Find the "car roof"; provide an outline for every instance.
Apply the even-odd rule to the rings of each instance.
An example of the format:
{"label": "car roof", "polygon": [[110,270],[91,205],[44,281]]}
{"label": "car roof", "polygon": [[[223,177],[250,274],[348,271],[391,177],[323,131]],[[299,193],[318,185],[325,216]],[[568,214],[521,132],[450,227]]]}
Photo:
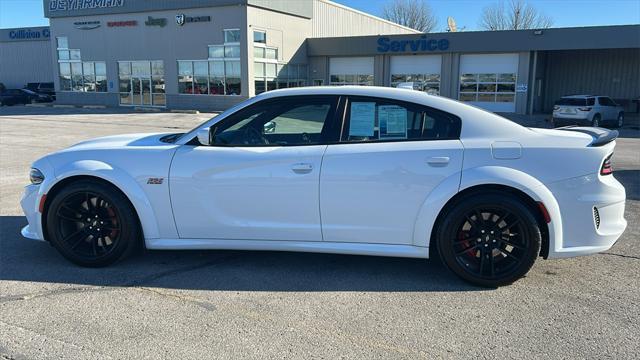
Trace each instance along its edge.
{"label": "car roof", "polygon": [[610,96],[600,95],[569,95],[565,96],[562,96],[562,98],[582,98],[599,97],[608,97]]}
{"label": "car roof", "polygon": [[408,89],[373,86],[323,86],[303,87],[283,89],[268,91],[257,96],[256,99],[265,99],[289,96],[320,95],[362,96],[370,97],[385,98],[416,103],[439,108],[445,108],[457,103],[457,101],[447,98],[428,94],[424,92]]}

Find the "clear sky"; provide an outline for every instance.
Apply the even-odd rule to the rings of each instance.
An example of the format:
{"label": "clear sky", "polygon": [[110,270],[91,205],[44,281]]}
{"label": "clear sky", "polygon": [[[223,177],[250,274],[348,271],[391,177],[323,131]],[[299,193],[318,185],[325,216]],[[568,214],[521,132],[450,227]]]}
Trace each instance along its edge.
{"label": "clear sky", "polygon": [[[554,27],[626,24],[640,24],[640,0],[529,0],[528,2],[554,19]],[[437,16],[439,23],[438,30],[442,31],[446,30],[446,20],[448,16],[454,17],[460,29],[464,27],[468,30],[479,30],[478,25],[479,18],[483,8],[488,5],[496,2],[498,0],[430,0],[429,3]],[[42,0],[0,0],[0,28],[23,27],[31,26],[48,25],[48,21],[43,15]],[[379,16],[387,0],[333,0],[342,4]]]}

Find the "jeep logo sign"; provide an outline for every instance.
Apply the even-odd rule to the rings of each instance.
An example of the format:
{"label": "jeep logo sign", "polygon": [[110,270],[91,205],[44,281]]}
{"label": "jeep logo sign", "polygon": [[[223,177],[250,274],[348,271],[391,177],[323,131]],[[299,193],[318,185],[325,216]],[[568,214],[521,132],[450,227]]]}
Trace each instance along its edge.
{"label": "jeep logo sign", "polygon": [[449,47],[449,39],[427,39],[427,35],[422,35],[419,39],[413,40],[392,40],[387,37],[380,37],[377,41],[377,51],[382,53],[391,52],[414,52],[437,51],[446,51]]}

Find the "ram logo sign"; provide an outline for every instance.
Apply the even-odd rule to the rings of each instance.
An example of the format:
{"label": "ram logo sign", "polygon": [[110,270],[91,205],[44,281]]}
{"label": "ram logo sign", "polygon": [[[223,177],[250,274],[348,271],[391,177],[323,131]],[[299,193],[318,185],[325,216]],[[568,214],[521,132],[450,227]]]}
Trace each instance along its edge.
{"label": "ram logo sign", "polygon": [[423,35],[419,39],[411,40],[392,40],[387,37],[380,37],[377,41],[377,51],[382,53],[391,52],[417,52],[440,51],[446,51],[449,47],[449,39],[427,39],[427,35]]}

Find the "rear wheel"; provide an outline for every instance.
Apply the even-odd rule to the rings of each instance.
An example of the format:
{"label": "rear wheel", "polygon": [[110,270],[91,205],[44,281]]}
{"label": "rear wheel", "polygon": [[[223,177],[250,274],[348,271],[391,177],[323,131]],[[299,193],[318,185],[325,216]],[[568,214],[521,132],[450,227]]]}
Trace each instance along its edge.
{"label": "rear wheel", "polygon": [[47,209],[47,231],[48,237],[52,244],[65,258],[78,265],[90,267],[100,267],[109,265],[129,255],[139,240],[140,233],[135,212],[128,200],[123,194],[110,186],[95,182],[82,180],[65,187],[55,195]]}
{"label": "rear wheel", "polygon": [[600,126],[601,116],[600,114],[595,114],[592,120],[592,126],[594,127],[598,127]]}
{"label": "rear wheel", "polygon": [[497,192],[489,192],[464,198],[452,207],[439,227],[437,234],[437,247],[442,260],[448,268],[465,280],[480,286],[494,287],[510,284],[525,275],[531,268],[540,251],[541,241],[541,233],[535,217],[529,207],[515,197]]}

